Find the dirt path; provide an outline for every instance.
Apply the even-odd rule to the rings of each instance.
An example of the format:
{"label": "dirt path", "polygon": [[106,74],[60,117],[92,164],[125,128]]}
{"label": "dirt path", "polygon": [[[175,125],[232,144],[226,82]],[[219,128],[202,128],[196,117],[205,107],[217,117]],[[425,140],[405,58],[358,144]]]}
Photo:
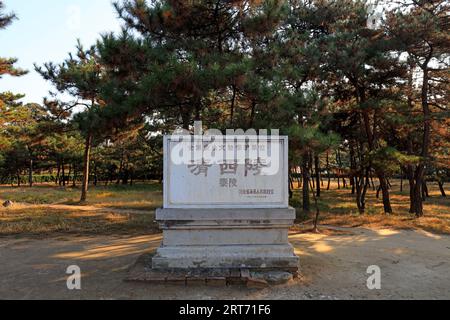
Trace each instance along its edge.
{"label": "dirt path", "polygon": [[[345,233],[338,235],[291,234],[291,241],[301,258],[303,278],[288,285],[269,288],[262,290],[250,290],[238,287],[221,288],[162,286],[128,283],[123,282],[129,268],[141,254],[154,250],[160,244],[161,236],[125,237],[67,237],[43,240],[6,238],[0,239],[0,299],[175,299],[333,299],[450,299],[450,236],[431,234],[419,231],[404,231],[353,229],[344,229]],[[83,273],[81,291],[67,291],[65,269],[70,265],[79,265]],[[372,292],[366,288],[367,268],[371,265],[378,265],[382,271],[382,290]]]}

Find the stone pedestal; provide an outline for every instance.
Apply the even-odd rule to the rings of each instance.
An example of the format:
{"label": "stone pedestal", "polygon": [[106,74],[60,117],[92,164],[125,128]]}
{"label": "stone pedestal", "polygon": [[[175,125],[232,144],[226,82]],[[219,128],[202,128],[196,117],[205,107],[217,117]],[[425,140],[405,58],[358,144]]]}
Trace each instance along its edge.
{"label": "stone pedestal", "polygon": [[267,270],[280,270],[292,272],[297,272],[299,264],[299,258],[294,254],[294,250],[288,241],[288,230],[293,225],[295,218],[295,212],[294,208],[278,209],[216,209],[161,209],[157,210],[156,218],[164,233],[163,243],[152,261],[152,269],[244,269]]}

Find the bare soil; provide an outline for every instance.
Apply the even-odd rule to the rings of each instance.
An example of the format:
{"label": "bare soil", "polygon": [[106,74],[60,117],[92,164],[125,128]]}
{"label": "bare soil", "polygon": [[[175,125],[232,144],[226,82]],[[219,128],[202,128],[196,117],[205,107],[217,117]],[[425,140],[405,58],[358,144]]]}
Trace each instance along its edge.
{"label": "bare soil", "polygon": [[[301,259],[301,278],[288,284],[260,290],[252,290],[241,287],[216,288],[199,286],[189,287],[154,285],[123,282],[130,268],[141,255],[155,250],[160,245],[161,235],[137,236],[66,236],[46,239],[5,237],[0,239],[0,299],[228,299],[291,299],[295,300],[314,299],[450,299],[450,236],[433,234],[425,231],[354,228],[333,228],[320,235],[308,233],[292,233],[290,239]],[[71,265],[78,265],[82,271],[82,291],[68,291],[66,284],[66,268]],[[367,267],[378,264],[382,272],[382,289],[372,291],[367,288]]]}

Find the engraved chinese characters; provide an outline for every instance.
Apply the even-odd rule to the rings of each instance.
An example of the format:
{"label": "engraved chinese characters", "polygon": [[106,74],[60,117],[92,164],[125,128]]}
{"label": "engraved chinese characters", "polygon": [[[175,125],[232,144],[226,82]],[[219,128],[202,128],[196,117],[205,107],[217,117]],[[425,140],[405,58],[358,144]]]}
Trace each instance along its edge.
{"label": "engraved chinese characters", "polygon": [[[234,142],[225,141],[213,144],[206,142],[187,144],[186,148],[189,161],[168,161],[165,165],[166,176],[165,191],[165,205],[169,208],[200,208],[217,207],[221,208],[250,207],[288,208],[287,173],[287,142],[285,138],[278,138],[263,144],[258,139],[252,140],[238,137]],[[182,155],[183,142],[167,139],[167,155]]]}

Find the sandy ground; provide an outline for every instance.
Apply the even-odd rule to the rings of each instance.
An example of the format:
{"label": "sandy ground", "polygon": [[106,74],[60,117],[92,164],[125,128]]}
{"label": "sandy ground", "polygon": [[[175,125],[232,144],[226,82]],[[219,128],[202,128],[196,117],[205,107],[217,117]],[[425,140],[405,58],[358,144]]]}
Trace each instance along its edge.
{"label": "sandy ground", "polygon": [[[287,285],[273,287],[261,290],[251,290],[241,287],[220,288],[165,286],[122,282],[128,270],[141,254],[154,251],[162,239],[159,235],[135,237],[67,237],[48,239],[26,239],[0,238],[0,299],[434,299],[450,299],[450,236],[430,234],[422,231],[401,231],[358,229],[341,229],[341,233],[332,235],[291,234],[291,241],[301,259],[302,271],[301,278]],[[69,291],[66,286],[66,268],[71,265],[78,265],[82,271],[82,291]],[[368,275],[365,270],[372,265],[378,265],[382,271],[382,289],[373,291],[367,289],[366,282]]]}

